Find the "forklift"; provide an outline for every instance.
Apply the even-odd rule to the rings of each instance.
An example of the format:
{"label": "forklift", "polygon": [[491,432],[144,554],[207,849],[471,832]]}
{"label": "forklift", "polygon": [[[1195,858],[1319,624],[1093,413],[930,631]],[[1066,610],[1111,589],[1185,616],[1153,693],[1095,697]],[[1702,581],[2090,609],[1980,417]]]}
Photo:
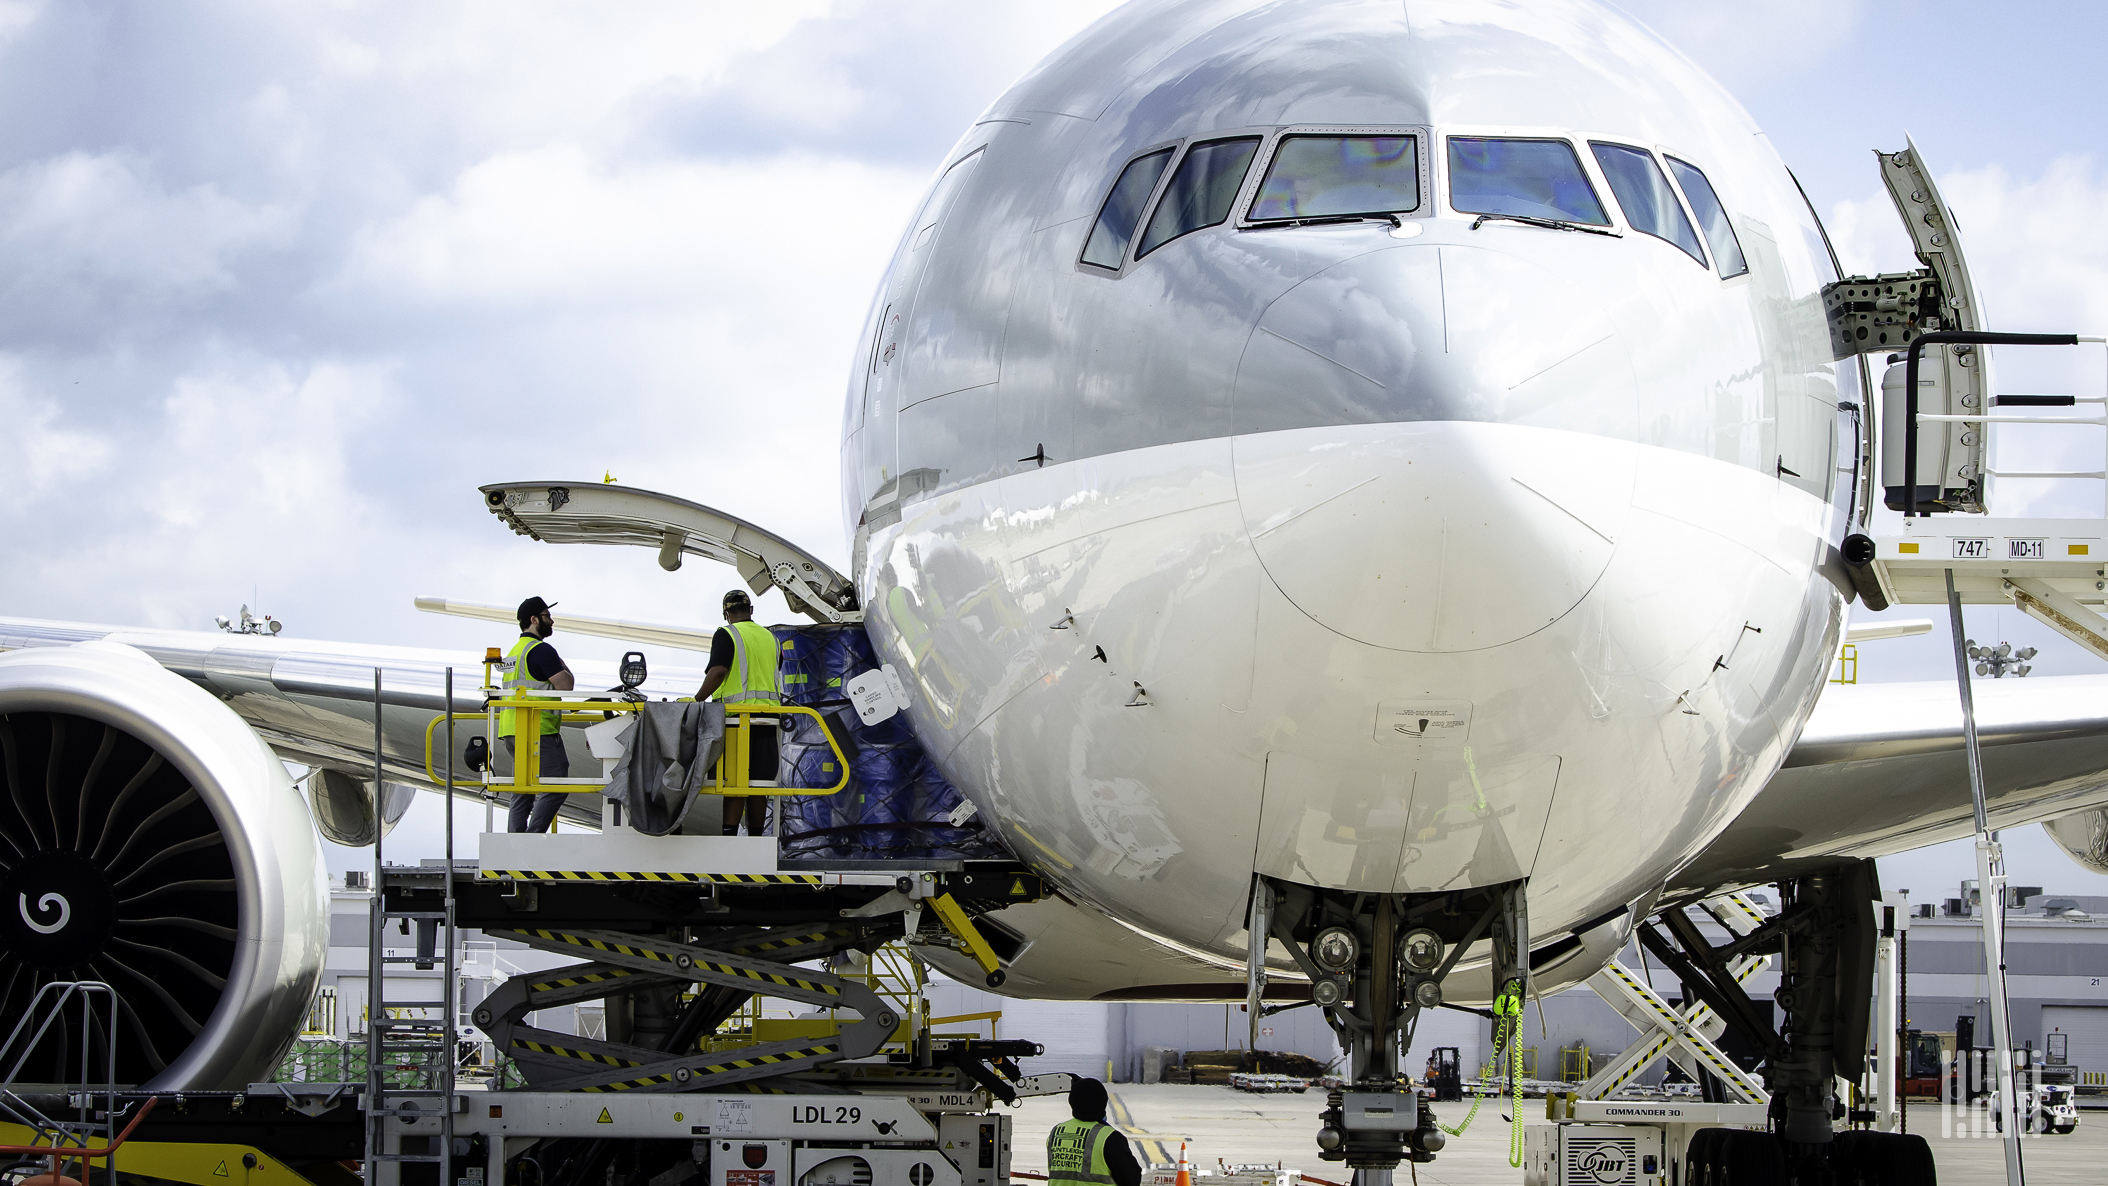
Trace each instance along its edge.
{"label": "forklift", "polygon": [[1460,1050],[1456,1047],[1440,1047],[1433,1050],[1426,1066],[1425,1083],[1432,1099],[1438,1102],[1462,1100],[1462,1080]]}

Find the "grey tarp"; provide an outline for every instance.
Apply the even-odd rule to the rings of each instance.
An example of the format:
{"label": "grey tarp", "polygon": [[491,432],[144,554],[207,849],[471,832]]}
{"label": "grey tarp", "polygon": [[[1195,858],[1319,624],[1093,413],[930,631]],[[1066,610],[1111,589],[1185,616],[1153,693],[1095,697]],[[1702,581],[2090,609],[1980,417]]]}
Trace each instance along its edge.
{"label": "grey tarp", "polygon": [[640,833],[663,836],[674,829],[717,764],[724,745],[724,706],[714,702],[654,702],[637,712],[638,724],[628,735],[626,747],[604,793],[625,806],[625,823]]}

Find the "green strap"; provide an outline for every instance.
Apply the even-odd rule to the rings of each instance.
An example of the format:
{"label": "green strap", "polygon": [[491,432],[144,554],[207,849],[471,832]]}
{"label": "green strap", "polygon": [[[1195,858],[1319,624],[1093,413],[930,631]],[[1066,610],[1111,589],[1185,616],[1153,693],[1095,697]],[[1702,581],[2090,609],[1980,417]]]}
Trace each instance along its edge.
{"label": "green strap", "polygon": [[1494,1002],[1493,1011],[1496,1016],[1496,1042],[1505,1042],[1509,1058],[1511,1109],[1511,1130],[1509,1146],[1509,1165],[1519,1168],[1522,1164],[1524,1149],[1524,1125],[1521,1107],[1522,1062],[1519,1043],[1519,1030],[1523,1003],[1520,979],[1509,979]]}
{"label": "green strap", "polygon": [[[1487,1095],[1500,1095],[1498,1087],[1493,1086],[1504,1053],[1510,1054],[1513,1064],[1513,1079],[1518,1086],[1511,1107],[1511,1119],[1519,1117],[1519,1084],[1521,1068],[1518,1038],[1522,1000],[1517,992],[1503,992],[1494,1002],[1494,1048],[1481,1070],[1479,1089],[1473,1093],[1471,1106],[1465,1118],[1455,1127],[1438,1123],[1438,1127],[1451,1136],[1460,1136],[1470,1127]],[[1511,1132],[1511,1166],[1520,1166],[1519,1138],[1520,1122],[1516,1120],[1516,1131]],[[1508,985],[1517,986],[1512,979]]]}

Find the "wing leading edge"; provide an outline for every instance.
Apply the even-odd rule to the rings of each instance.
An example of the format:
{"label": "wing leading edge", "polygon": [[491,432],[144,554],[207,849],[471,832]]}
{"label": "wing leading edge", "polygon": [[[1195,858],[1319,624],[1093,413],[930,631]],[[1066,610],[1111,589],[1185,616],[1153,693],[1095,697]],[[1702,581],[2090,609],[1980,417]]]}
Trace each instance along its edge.
{"label": "wing leading edge", "polygon": [[[1829,686],[1783,767],[1722,835],[1671,881],[1672,894],[1772,882],[1848,859],[1890,854],[1971,835],[1973,826],[1958,693],[1953,681]],[[2108,802],[2108,675],[1976,681],[1974,697],[1992,826],[2003,828],[2038,822]]]}

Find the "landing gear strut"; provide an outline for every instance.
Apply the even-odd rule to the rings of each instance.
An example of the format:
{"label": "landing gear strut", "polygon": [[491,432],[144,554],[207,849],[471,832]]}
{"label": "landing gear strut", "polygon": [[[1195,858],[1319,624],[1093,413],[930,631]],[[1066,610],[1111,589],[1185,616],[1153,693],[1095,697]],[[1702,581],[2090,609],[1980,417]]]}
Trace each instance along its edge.
{"label": "landing gear strut", "polygon": [[[1422,1012],[1443,1004],[1443,982],[1465,951],[1480,939],[1491,939],[1493,985],[1518,998],[1527,990],[1529,934],[1523,882],[1444,894],[1349,894],[1260,879],[1255,887],[1254,930],[1281,942],[1312,982],[1314,1002],[1323,1007],[1349,1058],[1349,1087],[1330,1093],[1318,1137],[1321,1159],[1345,1162],[1354,1172],[1354,1186],[1387,1186],[1399,1161],[1430,1162],[1446,1142],[1426,1097],[1415,1091],[1399,1066]],[[1253,967],[1261,966],[1257,942]]]}
{"label": "landing gear strut", "polygon": [[[1921,1137],[1875,1132],[1834,1133],[1832,1124],[1847,1114],[1835,1091],[1836,1079],[1857,1080],[1863,1071],[1871,1007],[1870,992],[1877,934],[1872,903],[1880,894],[1872,860],[1839,865],[1781,883],[1781,911],[1751,931],[1715,947],[1680,906],[1639,927],[1638,938],[1647,951],[1764,1055],[1763,1077],[1770,1092],[1771,1141],[1757,1144],[1746,1135],[1708,1128],[1695,1135],[1687,1156],[1692,1174],[1706,1168],[1696,1164],[1717,1154],[1747,1165],[1755,1159],[1774,1161],[1776,1180],[1812,1184],[1854,1180],[1859,1163],[1887,1165],[1883,1181],[1906,1179],[1917,1165],[1931,1166]],[[1781,954],[1782,980],[1774,998],[1785,1020],[1778,1026],[1749,998],[1729,967],[1739,956]],[[1731,1152],[1721,1142],[1733,1137]]]}

